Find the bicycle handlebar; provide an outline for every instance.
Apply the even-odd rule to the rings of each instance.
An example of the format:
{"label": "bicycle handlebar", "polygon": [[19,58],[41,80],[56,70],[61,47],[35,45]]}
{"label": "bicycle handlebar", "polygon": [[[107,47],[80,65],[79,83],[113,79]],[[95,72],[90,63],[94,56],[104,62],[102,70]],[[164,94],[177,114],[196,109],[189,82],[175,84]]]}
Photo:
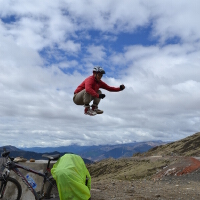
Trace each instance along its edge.
{"label": "bicycle handlebar", "polygon": [[9,151],[5,151],[4,152],[3,151],[1,155],[3,156],[1,157],[9,157],[10,152]]}

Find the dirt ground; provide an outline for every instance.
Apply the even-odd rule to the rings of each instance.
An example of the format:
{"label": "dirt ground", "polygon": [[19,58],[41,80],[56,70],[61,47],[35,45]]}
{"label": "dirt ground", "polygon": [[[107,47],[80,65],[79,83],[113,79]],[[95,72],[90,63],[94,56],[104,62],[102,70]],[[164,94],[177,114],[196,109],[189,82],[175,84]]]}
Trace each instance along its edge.
{"label": "dirt ground", "polygon": [[200,199],[200,195],[199,176],[197,180],[188,176],[186,174],[185,177],[181,179],[178,177],[168,177],[164,179],[157,181],[147,180],[125,181],[108,180],[103,182],[101,181],[93,181],[92,185],[91,194],[92,200],[109,200],[113,199],[118,200],[130,200],[134,199],[139,200],[154,200],[152,199],[167,200],[172,199],[176,200],[181,199],[185,200]]}
{"label": "dirt ground", "polygon": [[[143,178],[135,179],[127,179],[120,180],[118,175],[111,176],[112,173],[103,174],[99,176],[95,175],[97,177],[92,177],[91,199],[94,200],[130,200],[155,200],[167,200],[171,199],[178,200],[180,199],[185,200],[200,200],[200,184],[199,186],[200,178],[200,161],[193,158],[173,158],[169,164],[166,167],[162,167],[162,170],[156,171],[156,173],[150,176],[144,176]],[[106,173],[106,169],[101,162],[102,169],[104,167],[104,170]],[[154,165],[156,162],[154,159],[153,161]],[[133,168],[133,166],[129,166],[129,168]],[[126,174],[128,174],[127,170],[125,170]],[[109,167],[109,172],[112,170]],[[119,169],[124,170],[124,168]],[[116,180],[115,176],[119,178],[117,178]]]}

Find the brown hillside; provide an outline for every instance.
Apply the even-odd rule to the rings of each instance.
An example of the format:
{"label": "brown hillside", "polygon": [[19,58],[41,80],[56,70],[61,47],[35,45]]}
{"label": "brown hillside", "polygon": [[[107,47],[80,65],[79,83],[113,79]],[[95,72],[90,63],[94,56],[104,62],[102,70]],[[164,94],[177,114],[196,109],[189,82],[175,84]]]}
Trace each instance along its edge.
{"label": "brown hillside", "polygon": [[92,177],[92,181],[91,198],[97,200],[117,199],[130,200],[134,199],[137,200],[149,200],[160,199],[164,200],[173,199],[175,200],[180,199],[186,200],[191,199],[199,199],[200,193],[199,183],[200,175],[200,163],[199,158],[194,158],[193,156],[200,157],[200,132],[181,140],[153,148],[145,153],[132,155],[134,157],[115,159],[111,158],[86,165]]}
{"label": "brown hillside", "polygon": [[169,155],[188,156],[200,156],[200,132],[198,132],[181,140],[164,145],[158,146],[151,149],[147,152],[140,155],[147,156],[154,156],[158,155],[163,156]]}

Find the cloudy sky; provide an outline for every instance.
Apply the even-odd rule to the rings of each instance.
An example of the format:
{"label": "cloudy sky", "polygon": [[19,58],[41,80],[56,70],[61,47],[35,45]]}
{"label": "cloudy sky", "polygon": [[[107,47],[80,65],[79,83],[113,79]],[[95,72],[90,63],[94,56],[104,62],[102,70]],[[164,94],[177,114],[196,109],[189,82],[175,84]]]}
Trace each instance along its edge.
{"label": "cloudy sky", "polygon": [[[0,0],[0,138],[0,146],[7,145],[13,145],[17,147],[52,146],[61,146],[73,144],[86,145],[112,144],[155,140],[172,141],[181,139],[200,131],[200,25],[200,1],[196,0],[153,0],[149,1],[143,0],[59,0],[55,1],[43,0],[30,1],[26,0]],[[84,107],[75,105],[73,101],[73,93],[77,86],[88,76],[92,74],[92,67],[98,64],[105,69],[106,73],[102,80],[111,86],[119,87],[122,83],[127,87],[123,92],[112,93],[102,89],[106,97],[100,103],[99,107],[105,113],[94,117],[83,115]]]}

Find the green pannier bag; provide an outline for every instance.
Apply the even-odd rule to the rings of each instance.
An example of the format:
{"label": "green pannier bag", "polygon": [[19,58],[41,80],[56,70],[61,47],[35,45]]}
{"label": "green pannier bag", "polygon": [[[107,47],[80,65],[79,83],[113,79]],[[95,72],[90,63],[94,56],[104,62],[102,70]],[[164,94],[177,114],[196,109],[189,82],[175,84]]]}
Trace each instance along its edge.
{"label": "green pannier bag", "polygon": [[59,159],[53,166],[51,170],[52,175],[53,177],[56,181],[59,193],[60,200],[86,200],[90,199],[91,179],[91,177],[82,158],[80,156],[73,154],[66,154],[59,158]]}

